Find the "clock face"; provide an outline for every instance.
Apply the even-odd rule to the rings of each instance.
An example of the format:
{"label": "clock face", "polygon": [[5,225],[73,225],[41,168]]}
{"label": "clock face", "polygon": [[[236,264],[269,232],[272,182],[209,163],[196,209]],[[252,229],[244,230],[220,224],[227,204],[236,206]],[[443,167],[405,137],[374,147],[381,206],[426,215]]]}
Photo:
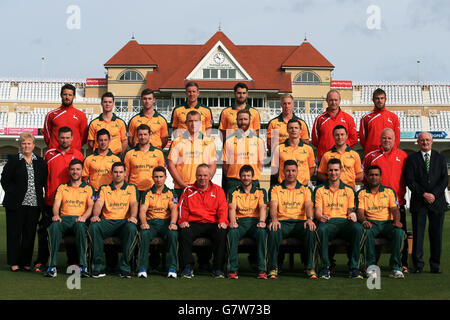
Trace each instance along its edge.
{"label": "clock face", "polygon": [[215,63],[219,64],[222,64],[225,60],[225,55],[223,53],[219,52],[220,53],[216,53],[213,58]]}

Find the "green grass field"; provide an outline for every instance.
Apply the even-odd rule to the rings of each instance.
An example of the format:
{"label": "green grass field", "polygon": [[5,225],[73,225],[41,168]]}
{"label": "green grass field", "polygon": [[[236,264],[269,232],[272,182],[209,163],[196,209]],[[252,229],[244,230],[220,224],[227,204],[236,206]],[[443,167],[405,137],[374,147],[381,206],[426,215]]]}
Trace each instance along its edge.
{"label": "green grass field", "polygon": [[[146,279],[122,279],[116,274],[109,274],[103,279],[81,279],[81,290],[69,290],[66,285],[68,275],[64,274],[65,270],[65,254],[61,254],[58,277],[53,279],[46,278],[41,274],[23,272],[11,273],[6,262],[6,230],[4,209],[0,207],[0,228],[1,232],[0,245],[0,299],[49,300],[61,299],[74,300],[112,299],[133,300],[151,299],[172,300],[212,300],[263,300],[344,299],[359,299],[363,300],[378,299],[396,300],[401,299],[450,299],[450,218],[447,211],[445,224],[441,267],[444,273],[439,275],[429,273],[429,265],[425,267],[424,273],[419,275],[411,274],[404,279],[389,279],[388,255],[382,255],[380,262],[382,273],[381,290],[369,290],[366,285],[366,280],[347,279],[346,255],[336,254],[337,266],[335,276],[329,280],[309,280],[305,276],[297,254],[293,272],[283,272],[277,280],[257,280],[254,273],[250,271],[247,261],[247,255],[241,255],[241,266],[238,280],[214,279],[208,274],[195,274],[194,279],[165,279],[166,273],[151,275]],[[429,257],[428,240],[426,240],[425,253],[425,262]],[[411,228],[410,219],[407,226]],[[284,266],[287,268],[287,258]]]}

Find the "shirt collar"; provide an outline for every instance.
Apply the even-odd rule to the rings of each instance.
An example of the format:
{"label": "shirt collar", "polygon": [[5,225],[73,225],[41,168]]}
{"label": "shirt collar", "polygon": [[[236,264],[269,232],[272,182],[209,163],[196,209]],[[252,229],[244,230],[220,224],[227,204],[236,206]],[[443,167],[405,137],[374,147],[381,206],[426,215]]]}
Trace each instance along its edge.
{"label": "shirt collar", "polygon": [[[117,117],[114,112],[111,119],[111,121],[115,121],[117,118]],[[102,112],[99,116],[99,120],[101,121],[105,121],[103,117],[103,113]]]}
{"label": "shirt collar", "polygon": [[[335,144],[330,150],[333,152],[337,152],[336,153],[338,152]],[[351,149],[350,146],[346,145],[345,153],[346,152],[353,150]]]}
{"label": "shirt collar", "polygon": [[[79,187],[83,187],[87,186],[87,183],[84,181],[83,180]],[[68,186],[72,186],[72,183],[70,179],[67,184]]]}
{"label": "shirt collar", "polygon": [[[323,183],[325,189],[330,189],[330,185],[328,180]],[[341,181],[343,180],[340,180],[339,185],[339,189],[345,189],[345,184]]]}
{"label": "shirt collar", "polygon": [[249,129],[244,135],[244,132],[242,130],[238,129],[234,132],[234,134],[238,139],[245,137],[251,138],[257,136],[254,130]]}
{"label": "shirt collar", "polygon": [[[251,194],[255,193],[257,189],[258,189],[256,185],[252,183],[252,186],[250,192]],[[237,188],[237,190],[238,190],[242,193],[247,193],[243,190],[245,189],[243,187],[241,183]]]}
{"label": "shirt collar", "polygon": [[[281,112],[280,115],[276,118],[279,120],[277,121],[284,122],[283,115]],[[301,119],[293,113],[293,115],[292,119]]]}
{"label": "shirt collar", "polygon": [[[110,156],[114,154],[113,153],[109,148],[108,151],[106,155],[106,156]],[[97,156],[99,155],[98,151],[98,147],[97,150],[96,148],[93,154]]]}
{"label": "shirt collar", "polygon": [[[161,193],[166,193],[170,190],[169,189],[165,184],[164,187]],[[157,193],[156,191],[156,187],[154,184],[150,190],[151,190],[151,193],[155,193],[153,194]]]}
{"label": "shirt collar", "polygon": [[[182,135],[184,139],[190,139],[191,136],[188,130],[187,130],[182,134],[184,135]],[[203,139],[204,137],[202,133],[203,132],[199,132],[199,136],[198,137],[199,139]]]}
{"label": "shirt collar", "polygon": [[[378,192],[384,192],[384,191],[386,187],[387,186],[381,185],[383,184],[380,184]],[[369,185],[367,185],[363,188],[369,193],[371,193],[371,189]]]}
{"label": "shirt collar", "polygon": [[[246,107],[245,105],[244,109],[248,110],[252,107],[247,103],[246,102]],[[236,107],[238,106],[234,105],[233,104],[232,109],[236,110],[238,108]]]}
{"label": "shirt collar", "polygon": [[[286,147],[290,146],[289,138],[287,138],[284,143]],[[305,144],[300,138],[299,144],[298,142],[298,146],[303,146]]]}
{"label": "shirt collar", "polygon": [[[155,149],[155,147],[150,143],[149,151],[154,151]],[[138,143],[137,146],[134,148],[132,148],[136,151],[140,151],[140,148]]]}
{"label": "shirt collar", "polygon": [[[197,103],[193,108],[197,109],[201,106],[202,106],[201,104],[197,102]],[[190,108],[187,102],[185,102],[184,107],[186,109],[190,109],[191,107]]]}
{"label": "shirt collar", "polygon": [[[24,158],[24,156],[22,152],[19,152],[19,160],[25,159]],[[33,152],[32,154],[32,160],[37,160],[37,158],[35,154]]]}
{"label": "shirt collar", "polygon": [[[127,185],[126,181],[124,181],[123,186],[119,189],[124,190],[127,188],[128,184]],[[111,181],[110,188],[111,186],[111,190],[116,190],[116,188],[113,181],[112,183]]]}
{"label": "shirt collar", "polygon": [[[297,179],[297,182],[295,188],[296,189],[300,189],[300,188],[302,185]],[[287,189],[285,182],[285,180],[283,180],[283,183],[282,181],[281,185],[283,189]]]}
{"label": "shirt collar", "polygon": [[[155,109],[154,108],[154,113],[152,117],[156,117],[160,116],[160,113]],[[139,116],[143,117],[147,117],[146,116],[144,113],[143,109],[142,109],[139,114]]]}

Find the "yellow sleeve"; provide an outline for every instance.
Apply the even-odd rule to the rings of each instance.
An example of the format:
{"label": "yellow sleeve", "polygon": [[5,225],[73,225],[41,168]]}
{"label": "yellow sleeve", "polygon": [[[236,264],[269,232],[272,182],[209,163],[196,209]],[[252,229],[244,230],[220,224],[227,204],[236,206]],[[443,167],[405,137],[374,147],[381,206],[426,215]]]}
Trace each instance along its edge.
{"label": "yellow sleeve", "polygon": [[258,111],[257,110],[253,110],[256,112],[254,112],[252,122],[254,131],[255,130],[259,130],[260,128],[260,116]]}
{"label": "yellow sleeve", "polygon": [[63,189],[61,186],[63,185],[60,185],[60,187],[59,185],[55,194],[55,198],[53,199],[58,200],[62,200],[63,196],[63,192],[62,188]]}
{"label": "yellow sleeve", "polygon": [[211,164],[217,161],[216,157],[216,153],[215,144],[213,140],[211,140],[208,146],[208,147],[210,150],[208,151],[209,157],[209,164]]}
{"label": "yellow sleeve", "polygon": [[87,200],[86,203],[92,203],[93,201],[93,190],[92,186],[89,185],[87,188],[88,190]]}
{"label": "yellow sleeve", "polygon": [[228,110],[226,109],[225,109],[223,110],[222,111],[220,117],[219,130],[224,130],[228,129],[227,126],[226,121],[227,119],[225,114],[225,110]]}
{"label": "yellow sleeve", "polygon": [[272,132],[273,128],[272,122],[269,122],[267,129],[266,138],[268,140],[270,140],[272,136]]}
{"label": "yellow sleeve", "polygon": [[391,189],[389,189],[389,208],[396,207],[398,206],[398,202],[394,191]]}
{"label": "yellow sleeve", "polygon": [[204,122],[205,129],[208,129],[212,127],[212,113],[210,109],[207,109],[207,111],[205,115]]}
{"label": "yellow sleeve", "polygon": [[365,200],[363,192],[359,192],[358,195],[358,209],[366,210],[365,202],[364,198]]}
{"label": "yellow sleeve", "polygon": [[355,160],[354,167],[355,174],[357,174],[363,172],[363,170],[361,164],[361,159],[358,153],[354,152],[354,156]]}
{"label": "yellow sleeve", "polygon": [[348,188],[347,189],[348,195],[347,200],[348,198],[348,208],[355,208],[355,194],[353,190],[354,189]]}
{"label": "yellow sleeve", "polygon": [[324,207],[323,202],[323,197],[322,192],[323,188],[319,188],[315,193],[314,206],[317,207]]}
{"label": "yellow sleeve", "polygon": [[162,119],[162,123],[160,131],[160,138],[163,138],[168,137],[169,133],[168,135],[168,127],[167,123],[165,119]]}
{"label": "yellow sleeve", "polygon": [[96,129],[95,131],[94,121],[92,121],[89,126],[88,137],[88,141],[95,141],[96,137],[95,134],[96,136]]}
{"label": "yellow sleeve", "polygon": [[87,157],[84,162],[83,167],[82,178],[86,181],[88,180],[89,176],[89,166],[90,164],[89,157]]}
{"label": "yellow sleeve", "polygon": [[135,138],[134,137],[136,136],[135,119],[136,118],[132,118],[129,123],[128,129],[128,133],[129,137]]}
{"label": "yellow sleeve", "polygon": [[124,158],[124,163],[126,167],[126,171],[130,172],[130,152],[127,152]]}
{"label": "yellow sleeve", "polygon": [[169,153],[167,159],[172,161],[176,164],[178,163],[179,155],[179,141],[181,141],[177,139],[173,141],[170,147]]}
{"label": "yellow sleeve", "polygon": [[308,129],[306,124],[302,119],[301,124],[301,128],[302,132],[301,135],[301,139],[304,140],[308,139],[309,141],[309,134]]}
{"label": "yellow sleeve", "polygon": [[280,203],[280,201],[279,201],[277,189],[279,187],[274,187],[273,189],[272,187],[270,198],[271,201],[276,201],[279,205]]}
{"label": "yellow sleeve", "polygon": [[308,152],[309,152],[308,158],[308,162],[309,168],[312,168],[316,166],[315,161],[315,157],[313,149],[310,147]]}
{"label": "yellow sleeve", "polygon": [[137,200],[137,193],[138,191],[136,186],[134,185],[132,185],[130,186],[132,190],[131,190],[129,199],[129,203],[136,202]]}
{"label": "yellow sleeve", "polygon": [[233,138],[228,138],[226,141],[224,146],[223,151],[222,157],[223,163],[228,164],[228,160],[227,162],[228,156],[227,157],[228,152],[229,141],[228,139],[235,139]]}
{"label": "yellow sleeve", "polygon": [[99,196],[98,200],[102,201],[104,204],[106,201],[106,191],[104,187],[102,188],[100,188]]}
{"label": "yellow sleeve", "polygon": [[119,121],[120,125],[120,140],[122,141],[127,140],[127,132],[126,125],[123,121]]}
{"label": "yellow sleeve", "polygon": [[305,187],[306,191],[305,189],[305,202],[308,201],[312,201],[312,196],[311,189],[309,187]]}
{"label": "yellow sleeve", "polygon": [[159,152],[158,161],[158,166],[163,166],[164,168],[165,162],[164,155],[162,151]]}
{"label": "yellow sleeve", "polygon": [[322,157],[320,162],[319,167],[317,171],[321,173],[326,174],[327,172],[327,164],[329,160],[328,157],[328,153],[325,153]]}

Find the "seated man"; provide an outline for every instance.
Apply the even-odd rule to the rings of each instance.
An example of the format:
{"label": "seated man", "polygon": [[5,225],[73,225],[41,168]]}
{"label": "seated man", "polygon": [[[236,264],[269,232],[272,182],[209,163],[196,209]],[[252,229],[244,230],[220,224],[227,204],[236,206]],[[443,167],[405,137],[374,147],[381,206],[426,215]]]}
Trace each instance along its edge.
{"label": "seated man", "polygon": [[333,158],[328,161],[327,168],[327,172],[328,180],[323,184],[317,187],[314,192],[315,214],[316,221],[320,221],[317,231],[320,242],[320,253],[323,264],[323,268],[321,274],[321,279],[330,279],[330,262],[328,250],[328,242],[337,237],[343,238],[350,241],[352,245],[350,265],[350,278],[363,278],[358,267],[359,259],[362,245],[363,231],[360,224],[356,222],[357,218],[355,212],[355,194],[353,189],[340,180],[340,176],[342,172],[342,165],[339,159]]}
{"label": "seated man", "polygon": [[311,190],[306,186],[297,181],[298,167],[296,160],[287,160],[284,164],[283,171],[286,179],[280,184],[273,186],[270,191],[270,205],[269,203],[271,221],[269,224],[268,245],[269,259],[269,279],[277,279],[278,275],[278,252],[282,240],[291,237],[295,237],[303,240],[306,253],[306,269],[308,276],[315,274],[313,267],[313,239],[316,226],[313,220],[313,204],[311,198]]}
{"label": "seated man", "polygon": [[91,220],[91,224],[88,231],[93,243],[93,258],[92,277],[97,278],[105,276],[104,249],[103,239],[116,235],[119,237],[122,245],[123,251],[120,263],[121,277],[130,279],[131,275],[129,262],[132,250],[136,243],[138,234],[136,225],[137,223],[138,204],[137,199],[137,190],[136,186],[125,183],[126,170],[125,165],[121,162],[117,162],[112,165],[111,173],[112,171],[113,180],[111,184],[100,187],[98,200],[95,203]]}
{"label": "seated man", "polygon": [[214,184],[210,181],[212,174],[210,167],[206,164],[200,164],[196,170],[196,182],[192,185],[187,186],[184,190],[180,198],[179,209],[179,219],[178,223],[180,227],[179,238],[180,265],[182,268],[182,276],[186,278],[192,278],[194,260],[192,254],[192,246],[195,239],[199,237],[210,237],[213,243],[213,276],[216,278],[224,278],[223,270],[225,259],[228,219],[228,207],[224,191],[220,186]]}
{"label": "seated man", "polygon": [[267,195],[265,190],[255,186],[252,183],[254,173],[254,169],[249,165],[245,165],[241,167],[239,174],[242,185],[236,187],[228,196],[229,210],[230,229],[228,233],[229,257],[230,270],[228,276],[231,279],[238,279],[237,271],[239,266],[238,253],[238,249],[239,241],[246,236],[248,236],[256,240],[257,244],[257,264],[259,272],[258,279],[267,279],[266,266],[265,260],[266,256],[266,222]]}
{"label": "seated man", "polygon": [[[381,178],[382,172],[380,167],[376,165],[371,165],[366,172],[368,185],[358,191],[357,195],[358,199],[358,207],[357,211],[358,219],[366,231],[366,239],[365,243],[366,257],[366,266],[376,265],[375,244],[375,238],[379,236],[384,237],[390,240],[392,251],[390,261],[390,266],[391,270],[390,277],[397,278],[404,278],[402,271],[401,254],[401,250],[404,234],[400,220],[400,214],[396,194],[392,188],[381,185]],[[367,277],[374,276],[369,273]]]}
{"label": "seated man", "polygon": [[147,271],[149,263],[149,252],[150,242],[157,236],[165,237],[168,241],[168,248],[169,252],[166,263],[169,269],[168,278],[177,278],[177,255],[178,241],[177,220],[178,216],[177,201],[172,190],[168,189],[165,184],[166,178],[166,168],[159,166],[153,169],[152,175],[154,182],[153,187],[146,192],[141,201],[139,216],[141,224],[140,239],[140,253],[138,278],[147,278]]}
{"label": "seated man", "polygon": [[79,258],[79,264],[81,268],[81,277],[89,277],[87,266],[86,255],[87,229],[86,220],[91,215],[94,202],[93,199],[94,191],[92,187],[82,181],[83,163],[78,159],[72,159],[69,165],[69,170],[70,180],[68,183],[59,185],[54,198],[52,223],[48,229],[49,237],[49,244],[51,259],[47,272],[44,276],[52,278],[57,277],[57,259],[61,238],[69,231],[73,231],[75,235],[76,248]]}

